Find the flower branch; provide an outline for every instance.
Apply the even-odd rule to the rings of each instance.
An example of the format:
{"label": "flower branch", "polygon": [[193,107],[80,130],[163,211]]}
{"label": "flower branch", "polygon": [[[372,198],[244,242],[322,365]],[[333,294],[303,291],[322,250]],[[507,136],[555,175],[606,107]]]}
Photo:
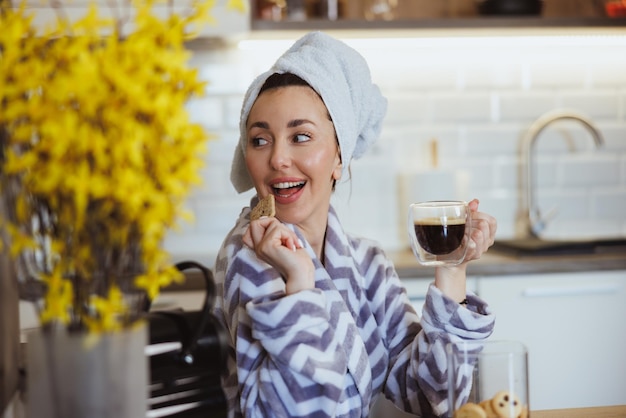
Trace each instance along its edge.
{"label": "flower branch", "polygon": [[[0,122],[0,186],[7,215],[1,226],[8,232],[10,252],[16,260],[23,294],[38,301],[42,325],[106,331],[124,328],[140,317],[144,298],[154,298],[162,287],[182,278],[161,247],[166,231],[177,226],[178,219],[185,217],[184,202],[192,187],[198,186],[208,137],[200,125],[191,123],[184,104],[192,97],[203,95],[205,87],[196,70],[186,67],[190,55],[183,44],[194,32],[189,28],[207,22],[213,2],[193,2],[188,12],[160,18],[154,14],[155,1],[134,2],[129,18],[112,6],[114,19],[103,18],[95,3],[77,22],[69,22],[59,0],[51,2],[59,12],[56,25],[41,34],[23,6],[16,9],[0,6]],[[121,31],[128,22],[132,28],[126,34]]]}

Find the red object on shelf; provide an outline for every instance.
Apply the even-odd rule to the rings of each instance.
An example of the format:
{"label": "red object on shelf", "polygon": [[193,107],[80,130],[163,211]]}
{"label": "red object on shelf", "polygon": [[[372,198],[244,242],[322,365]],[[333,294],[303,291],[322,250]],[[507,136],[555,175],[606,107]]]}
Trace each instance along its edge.
{"label": "red object on shelf", "polygon": [[617,0],[615,1],[608,1],[605,5],[605,9],[607,16],[617,18],[622,17],[626,17],[626,0]]}

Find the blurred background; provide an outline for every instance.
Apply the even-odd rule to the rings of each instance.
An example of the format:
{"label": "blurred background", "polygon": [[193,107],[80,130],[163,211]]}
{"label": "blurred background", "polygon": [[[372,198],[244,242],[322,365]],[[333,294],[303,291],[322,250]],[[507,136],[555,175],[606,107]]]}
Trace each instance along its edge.
{"label": "blurred background", "polygon": [[229,181],[230,162],[238,136],[239,113],[244,92],[255,76],[268,69],[278,56],[306,31],[320,28],[346,41],[364,55],[371,67],[372,76],[390,102],[381,138],[365,157],[352,163],[352,177],[338,187],[334,201],[348,230],[377,239],[389,250],[406,249],[405,214],[409,200],[434,198],[481,199],[481,209],[494,215],[499,221],[498,237],[503,239],[515,236],[515,221],[520,205],[520,140],[532,123],[544,113],[559,108],[573,109],[589,117],[605,138],[605,145],[597,150],[588,131],[578,122],[557,122],[543,131],[534,145],[535,200],[544,212],[556,209],[544,232],[545,237],[569,238],[626,236],[626,29],[623,19],[606,17],[605,2],[544,0],[539,13],[480,16],[480,1],[398,1],[389,20],[366,21],[363,10],[369,2],[339,1],[341,15],[336,21],[311,12],[310,2],[293,3],[306,6],[304,14],[289,16],[287,1],[279,14],[260,14],[266,2],[252,4],[250,24],[231,25],[219,43],[212,37],[192,43],[193,63],[209,83],[206,98],[189,103],[192,116],[214,135],[203,176],[206,183],[188,201],[196,220],[168,236],[167,247],[175,255],[193,255],[210,261],[252,193],[237,195]]}

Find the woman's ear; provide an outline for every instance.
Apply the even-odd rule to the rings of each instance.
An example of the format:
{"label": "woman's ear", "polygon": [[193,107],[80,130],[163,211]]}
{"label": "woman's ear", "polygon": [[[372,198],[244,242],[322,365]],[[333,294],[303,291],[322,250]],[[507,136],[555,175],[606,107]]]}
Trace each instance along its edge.
{"label": "woman's ear", "polygon": [[340,157],[338,155],[337,159],[337,163],[332,173],[332,178],[337,181],[338,180],[340,179],[342,174],[343,168]]}

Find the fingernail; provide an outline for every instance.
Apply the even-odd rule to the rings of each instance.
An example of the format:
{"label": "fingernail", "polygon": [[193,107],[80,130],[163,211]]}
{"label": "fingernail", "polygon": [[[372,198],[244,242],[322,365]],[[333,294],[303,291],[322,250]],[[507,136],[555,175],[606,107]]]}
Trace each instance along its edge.
{"label": "fingernail", "polygon": [[298,238],[298,243],[300,247],[300,248],[304,248],[304,245],[301,239]]}
{"label": "fingernail", "polygon": [[296,244],[292,244],[292,250],[294,253],[297,249],[295,245]]}

